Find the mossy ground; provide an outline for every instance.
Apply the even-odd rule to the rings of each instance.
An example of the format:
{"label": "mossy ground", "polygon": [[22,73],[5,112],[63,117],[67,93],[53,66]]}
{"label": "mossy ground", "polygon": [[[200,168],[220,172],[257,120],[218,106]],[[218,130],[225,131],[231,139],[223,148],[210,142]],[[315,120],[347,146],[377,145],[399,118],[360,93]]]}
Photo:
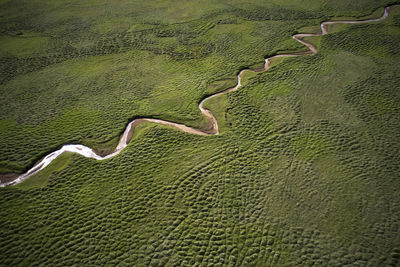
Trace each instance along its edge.
{"label": "mossy ground", "polygon": [[[88,159],[75,154],[67,154],[46,171],[17,187],[0,189],[0,262],[5,265],[168,265],[289,266],[398,265],[400,252],[399,159],[400,97],[399,78],[400,8],[393,8],[390,19],[377,23],[347,26],[318,40],[319,54],[283,59],[266,72],[247,76],[241,89],[205,103],[218,119],[223,134],[217,136],[196,136],[151,123],[143,124],[127,148],[116,157],[103,161]],[[93,1],[87,8],[65,7],[63,2],[49,2],[44,8],[52,11],[41,20],[32,17],[25,27],[35,26],[44,33],[75,32],[46,42],[55,42],[53,55],[59,55],[54,62],[38,54],[22,61],[15,57],[0,59],[10,62],[8,75],[3,75],[1,106],[2,118],[0,125],[2,166],[19,165],[22,169],[41,153],[65,142],[103,143],[115,139],[131,117],[149,115],[201,126],[201,116],[196,105],[202,96],[230,86],[240,68],[262,62],[263,56],[287,49],[302,49],[289,35],[302,27],[314,25],[327,16],[361,16],[374,12],[383,2],[343,0],[305,10],[313,1],[281,2],[282,6],[268,5],[262,8],[249,1],[226,6],[221,3],[194,8],[186,3],[176,8],[168,4],[143,2],[134,7]],[[3,16],[0,22],[10,30],[21,21]],[[70,38],[75,47],[62,50],[56,44],[63,38]],[[12,14],[19,2],[2,2]],[[103,45],[97,50],[99,40],[92,30],[104,34]],[[134,13],[116,21],[113,17],[128,10]],[[105,12],[104,23],[96,21],[98,12]],[[48,62],[39,69],[31,62]],[[138,43],[125,41],[128,34]],[[77,18],[86,31],[76,26]],[[207,41],[215,46],[208,52]],[[145,15],[148,8],[152,15]]]}

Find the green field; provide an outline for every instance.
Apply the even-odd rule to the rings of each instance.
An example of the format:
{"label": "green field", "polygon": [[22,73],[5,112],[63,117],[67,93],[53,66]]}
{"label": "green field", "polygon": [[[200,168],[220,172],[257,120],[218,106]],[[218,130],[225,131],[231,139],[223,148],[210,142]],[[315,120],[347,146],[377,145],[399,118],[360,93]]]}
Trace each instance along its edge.
{"label": "green field", "polygon": [[[400,7],[393,7],[387,20],[375,23],[337,26],[330,35],[309,39],[320,48],[317,55],[288,58],[275,62],[267,72],[247,75],[240,90],[210,100],[204,104],[217,118],[221,133],[217,136],[195,136],[165,126],[149,123],[140,125],[131,142],[118,156],[104,161],[88,159],[75,154],[64,154],[43,171],[15,187],[0,188],[0,265],[9,266],[45,265],[202,266],[398,266],[400,262],[400,63]],[[113,148],[129,120],[139,117],[154,117],[202,128],[207,124],[197,105],[203,97],[233,86],[240,68],[262,65],[264,57],[287,51],[305,51],[304,47],[290,37],[297,32],[315,32],[319,22],[329,19],[380,16],[384,6],[397,1],[362,0],[318,1],[307,0],[233,1],[90,1],[0,0],[0,173],[21,173],[49,152],[66,143],[78,143],[105,150]]]}

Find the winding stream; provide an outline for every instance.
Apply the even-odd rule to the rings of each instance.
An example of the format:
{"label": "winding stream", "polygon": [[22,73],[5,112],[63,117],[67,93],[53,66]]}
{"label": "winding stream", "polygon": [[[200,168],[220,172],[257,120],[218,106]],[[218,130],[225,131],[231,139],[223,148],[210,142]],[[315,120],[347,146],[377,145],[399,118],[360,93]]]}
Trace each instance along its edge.
{"label": "winding stream", "polygon": [[148,122],[157,123],[173,127],[185,132],[198,135],[219,135],[218,122],[210,110],[204,108],[204,102],[210,99],[218,96],[224,94],[238,90],[241,86],[241,78],[244,72],[248,71],[253,72],[263,72],[269,69],[270,65],[270,60],[275,58],[307,55],[311,55],[317,53],[317,49],[314,45],[303,40],[301,38],[305,37],[327,35],[327,25],[338,24],[353,24],[375,22],[383,20],[388,17],[391,6],[387,7],[385,7],[383,15],[378,18],[355,21],[344,20],[346,21],[328,21],[320,23],[321,31],[322,32],[313,34],[296,34],[291,37],[309,48],[309,51],[276,55],[265,59],[264,67],[256,70],[247,69],[241,70],[237,76],[237,84],[233,87],[207,97],[202,100],[199,104],[199,108],[201,112],[212,123],[212,128],[206,131],[186,126],[186,125],[158,119],[146,118],[138,118],[129,123],[121,137],[117,146],[113,152],[103,157],[96,154],[91,148],[78,144],[68,144],[46,156],[33,167],[25,173],[20,175],[14,180],[2,183],[0,183],[0,187],[10,186],[20,183],[39,172],[47,166],[60,155],[64,152],[74,152],[88,158],[93,158],[97,160],[104,160],[119,154],[129,143],[133,135],[134,130],[136,126],[144,122]]}

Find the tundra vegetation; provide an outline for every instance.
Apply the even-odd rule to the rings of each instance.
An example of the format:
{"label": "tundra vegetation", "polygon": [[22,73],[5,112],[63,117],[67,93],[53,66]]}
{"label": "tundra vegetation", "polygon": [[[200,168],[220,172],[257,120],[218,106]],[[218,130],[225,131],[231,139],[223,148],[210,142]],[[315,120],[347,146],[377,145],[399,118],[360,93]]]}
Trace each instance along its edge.
{"label": "tundra vegetation", "polygon": [[[290,266],[399,265],[400,251],[400,48],[400,7],[393,7],[388,19],[377,23],[332,26],[330,35],[309,39],[320,48],[317,55],[279,59],[267,72],[246,75],[239,90],[210,100],[204,104],[216,115],[222,133],[217,136],[197,136],[164,126],[150,123],[140,124],[129,146],[116,157],[103,161],[89,159],[67,152],[46,168],[20,185],[0,189],[0,264],[10,266],[39,265],[64,265],[213,266],[286,265]],[[102,151],[110,150],[116,143],[127,122],[137,117],[154,117],[206,129],[207,123],[196,106],[203,97],[235,85],[237,72],[244,67],[261,67],[264,57],[286,51],[303,51],[307,49],[290,37],[297,32],[317,32],[319,23],[328,19],[376,17],[381,15],[383,7],[396,1],[368,0],[352,1],[272,0],[263,2],[252,0],[188,1],[130,1],[62,0],[48,1],[0,0],[0,173],[21,173],[49,152],[66,143],[81,143]]]}

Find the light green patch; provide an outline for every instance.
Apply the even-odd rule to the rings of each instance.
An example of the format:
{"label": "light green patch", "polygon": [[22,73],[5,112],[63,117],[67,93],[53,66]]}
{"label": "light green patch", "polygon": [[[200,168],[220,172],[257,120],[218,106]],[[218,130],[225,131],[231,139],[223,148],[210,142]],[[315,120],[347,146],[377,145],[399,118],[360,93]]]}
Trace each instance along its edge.
{"label": "light green patch", "polygon": [[19,57],[28,56],[28,55],[40,53],[46,50],[48,42],[48,38],[41,36],[36,36],[32,34],[27,33],[19,36],[4,36],[0,37],[0,56],[5,57],[9,57],[14,56]]}
{"label": "light green patch", "polygon": [[131,31],[132,27],[136,25],[132,26],[133,22],[134,24],[134,18],[125,17],[123,18],[116,18],[110,19],[98,24],[96,24],[93,30],[94,32],[98,32],[104,34],[115,32]]}
{"label": "light green patch", "polygon": [[227,95],[225,94],[210,99],[205,102],[204,103],[204,108],[211,110],[213,114],[217,120],[220,133],[224,133],[225,132],[229,129],[230,125],[229,121],[227,119],[226,115],[227,99]]}
{"label": "light green patch", "polygon": [[321,40],[321,36],[311,36],[307,37],[304,37],[303,40],[307,42],[312,44],[313,45],[318,49],[320,48]]}
{"label": "light green patch", "polygon": [[325,26],[325,28],[329,34],[342,31],[352,26],[352,24],[336,23],[334,24],[329,24]]}
{"label": "light green patch", "polygon": [[317,10],[323,7],[324,5],[324,1],[306,0],[290,1],[292,0],[272,0],[271,2],[277,5],[282,6],[289,8],[292,8],[300,10]]}
{"label": "light green patch", "polygon": [[303,27],[298,30],[299,33],[320,33],[321,31],[321,29],[319,25],[315,25],[313,26],[307,26]]}
{"label": "light green patch", "polygon": [[137,14],[137,19],[143,21],[153,21],[162,21],[168,23],[173,23],[180,22],[197,19],[206,14],[209,14],[210,12],[219,8],[224,8],[222,3],[206,1],[202,2],[183,1],[171,0],[165,1],[157,0],[152,2],[144,1],[135,5],[136,10],[139,8],[148,12],[141,12]]}
{"label": "light green patch", "polygon": [[276,51],[277,56],[278,55],[292,53],[306,51],[308,51],[308,48],[294,39],[293,38],[289,38],[287,39],[279,45],[279,50]]}
{"label": "light green patch", "polygon": [[[350,126],[358,125],[359,121],[352,113],[349,106],[345,103],[342,92],[343,88],[361,79],[366,79],[369,72],[377,66],[370,58],[366,57],[356,56],[347,52],[341,52],[327,55],[321,62],[318,62],[319,67],[315,71],[315,75],[308,77],[300,82],[308,84],[308,87],[300,87],[298,93],[301,100],[302,114],[303,118],[309,122],[327,119],[339,123],[343,123]],[[339,106],[342,112],[338,112]]]}
{"label": "light green patch", "polygon": [[210,91],[215,92],[222,91],[224,90],[235,86],[237,81],[234,79],[224,79],[222,80],[217,80],[213,82],[208,86]]}
{"label": "light green patch", "polygon": [[285,96],[290,94],[294,92],[294,89],[285,83],[283,82],[277,82],[279,83],[275,83],[271,84],[271,88],[272,89],[268,90],[268,98],[270,98],[280,96]]}
{"label": "light green patch", "polygon": [[[175,47],[175,51],[179,52],[179,49],[185,49],[183,48],[179,48],[180,44],[177,38],[175,37],[163,37],[158,39],[159,44],[163,46],[163,48],[168,48],[170,47],[174,49]],[[184,52],[183,50],[182,52]]]}
{"label": "light green patch", "polygon": [[239,24],[219,24],[214,27],[210,30],[210,33],[214,35],[216,37],[221,34],[227,34],[227,33],[231,34],[244,35],[252,32],[255,28],[256,24],[253,22],[242,22]]}
{"label": "light green patch", "polygon": [[274,58],[269,60],[270,65],[270,69],[271,68],[278,65],[284,61],[285,59],[285,57],[276,57],[278,58]]}
{"label": "light green patch", "polygon": [[[354,11],[353,10],[354,16],[335,16],[330,19],[334,21],[347,20],[361,20],[372,19],[381,17],[384,11],[383,8],[379,8],[374,10],[370,13],[371,14],[365,15],[366,14],[365,12],[360,15],[360,12]],[[362,4],[362,2],[357,2],[353,4]],[[353,1],[355,2],[357,1]]]}
{"label": "light green patch", "polygon": [[[250,94],[254,100],[254,101],[259,102],[262,104],[271,99],[272,98],[276,98],[286,96],[292,94],[295,90],[293,86],[286,82],[282,80],[277,80],[279,81],[274,80],[276,81],[269,81],[262,86],[259,85],[255,86],[251,85],[252,89],[250,90]],[[245,82],[246,82],[257,75],[261,75],[263,74],[251,73],[246,77]],[[246,85],[246,83],[242,84]],[[256,81],[255,78],[254,81]]]}
{"label": "light green patch", "polygon": [[17,185],[14,187],[21,189],[28,189],[45,186],[48,182],[49,177],[54,173],[62,170],[68,166],[74,153],[70,152],[65,152],[59,156],[50,164],[45,168],[39,172],[28,179]]}
{"label": "light green patch", "polygon": [[92,75],[99,74],[104,72],[113,65],[113,58],[115,58],[111,55],[106,55],[108,56],[102,56],[92,57],[80,60],[74,60],[70,61],[69,70],[69,74],[72,75]]}
{"label": "light green patch", "polygon": [[246,85],[247,82],[252,78],[256,76],[257,76],[258,73],[256,73],[252,71],[246,71],[242,74],[241,79],[241,81],[242,85]]}
{"label": "light green patch", "polygon": [[328,141],[321,137],[314,136],[310,135],[297,135],[291,142],[291,146],[295,153],[300,159],[312,161],[325,152],[327,152],[326,148],[328,147]]}

